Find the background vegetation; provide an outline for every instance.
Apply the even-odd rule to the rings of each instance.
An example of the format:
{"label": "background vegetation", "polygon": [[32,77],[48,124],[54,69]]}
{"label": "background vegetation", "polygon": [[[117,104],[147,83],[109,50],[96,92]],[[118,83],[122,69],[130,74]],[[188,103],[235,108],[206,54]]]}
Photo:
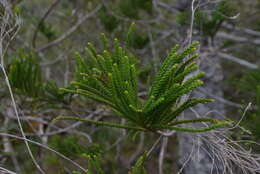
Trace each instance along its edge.
{"label": "background vegetation", "polygon": [[[88,169],[88,173],[129,173],[133,174],[152,173],[166,174],[171,173],[193,174],[222,173],[258,173],[260,166],[259,160],[260,122],[260,46],[260,1],[222,0],[95,0],[0,0],[0,54],[1,58],[0,111],[1,128],[0,135],[0,173],[9,170],[15,173],[84,173],[84,169]],[[204,133],[193,133],[199,129],[220,128]],[[230,120],[235,120],[227,127],[221,127]],[[193,120],[184,125],[179,120]],[[211,98],[216,101],[210,103],[204,98]],[[185,84],[191,78],[195,80]],[[178,83],[185,86],[179,88]],[[205,72],[203,78],[200,72]]]}

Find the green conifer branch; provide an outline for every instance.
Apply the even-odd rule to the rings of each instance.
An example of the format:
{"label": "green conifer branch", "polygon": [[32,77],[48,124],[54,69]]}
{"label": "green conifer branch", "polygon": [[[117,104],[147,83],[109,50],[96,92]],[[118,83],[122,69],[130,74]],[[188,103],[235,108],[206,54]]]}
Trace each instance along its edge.
{"label": "green conifer branch", "polygon": [[226,121],[222,121],[221,123],[221,121],[217,123],[212,125],[205,128],[195,129],[197,128],[187,128],[175,126],[169,126],[161,125],[157,126],[158,128],[171,130],[180,131],[186,132],[197,133],[201,133],[217,129],[218,128],[225,126],[230,124],[231,122]]}
{"label": "green conifer branch", "polygon": [[216,119],[210,118],[194,118],[196,119],[184,120],[176,121],[170,124],[172,126],[181,124],[192,123],[205,122],[209,122],[213,124],[219,123],[220,121]]}
{"label": "green conifer branch", "polygon": [[59,116],[54,119],[55,120],[67,120],[82,121],[82,122],[94,124],[98,126],[105,126],[110,127],[121,128],[130,130],[141,131],[146,131],[146,129],[140,127],[136,127],[124,125],[113,123],[101,121],[89,120],[83,118],[70,116]]}
{"label": "green conifer branch", "polygon": [[[107,40],[103,33],[102,38],[104,50],[100,56],[92,44],[88,44],[87,52],[89,56],[87,59],[83,59],[79,54],[76,55],[77,59],[76,78],[71,84],[70,89],[62,89],[63,91],[71,93],[76,93],[87,97],[107,105],[111,107],[114,112],[119,116],[125,118],[135,126],[131,127],[105,122],[98,122],[89,120],[84,122],[107,126],[144,131],[148,130],[153,131],[166,129],[193,132],[202,132],[211,130],[226,125],[226,122],[222,122],[212,119],[207,118],[191,120],[178,120],[178,116],[185,110],[200,103],[210,102],[210,99],[190,99],[182,104],[179,103],[179,98],[190,92],[204,83],[199,79],[205,74],[200,72],[184,81],[186,76],[198,69],[197,63],[192,61],[198,57],[198,54],[191,56],[185,61],[182,61],[196,50],[197,42],[193,43],[183,51],[179,53],[177,52],[180,46],[176,45],[166,58],[155,78],[149,91],[148,98],[146,102],[138,97],[138,86],[136,68],[133,60],[133,56],[120,46],[120,42],[116,39],[114,41],[114,48],[112,52],[106,51],[110,48]],[[199,129],[179,127],[174,125],[197,122],[209,122],[214,124],[208,127]],[[73,117],[62,117],[69,119]]]}

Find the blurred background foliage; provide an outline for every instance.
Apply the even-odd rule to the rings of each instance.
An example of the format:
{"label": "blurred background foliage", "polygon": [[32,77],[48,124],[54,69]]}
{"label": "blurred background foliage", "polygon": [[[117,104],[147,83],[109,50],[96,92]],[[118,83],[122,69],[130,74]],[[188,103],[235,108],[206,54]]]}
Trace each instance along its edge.
{"label": "blurred background foliage", "polygon": [[[143,150],[148,150],[159,136],[154,134],[137,134],[135,140],[127,131],[108,128],[68,121],[54,122],[54,118],[61,115],[71,115],[96,120],[109,120],[120,123],[125,121],[114,117],[113,113],[106,107],[83,97],[75,96],[63,92],[58,88],[69,86],[69,81],[75,77],[76,52],[83,53],[88,42],[93,43],[95,47],[101,48],[102,44],[98,38],[101,33],[105,33],[110,41],[114,38],[125,39],[125,35],[131,23],[135,21],[136,29],[129,39],[129,50],[137,58],[136,63],[140,69],[138,73],[140,97],[146,99],[152,76],[156,73],[163,59],[169,52],[171,47],[177,43],[181,43],[182,48],[188,44],[187,36],[190,31],[191,17],[191,1],[181,0],[96,0],[10,0],[11,9],[23,20],[16,38],[11,43],[6,55],[5,60],[9,79],[14,92],[20,115],[25,118],[23,122],[25,131],[28,137],[49,146],[85,167],[94,168],[102,167],[104,173],[126,173],[137,174],[146,172],[150,174],[157,173],[159,148],[155,149],[148,162],[142,162],[146,158]],[[194,16],[193,39],[201,42],[201,53],[210,59],[218,59],[221,63],[223,79],[218,81],[224,94],[225,114],[231,119],[240,120],[248,103],[253,103],[241,122],[242,130],[237,128],[231,136],[235,139],[245,141],[244,146],[259,154],[260,148],[251,144],[251,139],[260,143],[260,72],[259,68],[260,58],[260,0],[245,1],[222,0],[214,2],[203,0],[195,2],[196,8]],[[24,145],[20,140],[10,139],[13,151],[6,152],[5,143],[1,140],[0,164],[19,173],[37,173],[24,149]],[[32,145],[32,150],[40,164],[48,174],[65,173],[71,173],[79,169],[52,153]],[[1,101],[0,110],[1,130],[20,135],[11,107],[7,89],[4,83],[0,83],[0,95]],[[165,173],[170,173],[179,169],[181,165],[177,162],[178,140],[174,135],[170,140],[174,147],[168,147],[168,152],[165,158]],[[224,53],[251,63],[257,68],[251,68],[230,59],[222,59],[220,53]],[[14,167],[15,160],[12,158],[17,158],[20,167]],[[103,173],[93,169],[93,173]],[[205,83],[210,80],[205,77]],[[202,63],[206,59],[202,58]]]}

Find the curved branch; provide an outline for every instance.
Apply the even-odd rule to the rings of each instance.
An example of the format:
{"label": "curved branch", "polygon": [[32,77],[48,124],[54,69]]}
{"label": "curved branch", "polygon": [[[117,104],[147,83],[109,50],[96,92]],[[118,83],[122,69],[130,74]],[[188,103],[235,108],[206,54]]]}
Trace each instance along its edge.
{"label": "curved branch", "polygon": [[93,17],[98,11],[101,7],[101,5],[98,5],[95,9],[78,20],[76,24],[67,31],[65,33],[55,40],[45,45],[40,48],[37,49],[37,52],[40,52],[46,50],[46,49],[56,45],[63,41],[64,40],[68,37],[74,32],[75,32],[82,23],[89,18]]}
{"label": "curved branch", "polygon": [[257,45],[260,45],[260,39],[253,39],[245,37],[244,37],[233,35],[229,33],[220,32],[215,35],[219,38],[230,40],[236,42],[245,43],[249,43]]}
{"label": "curved branch", "polygon": [[146,131],[146,129],[140,127],[136,127],[124,125],[113,123],[100,121],[90,120],[85,119],[78,117],[64,116],[60,116],[54,119],[57,120],[73,120],[80,121],[93,124],[100,126],[104,126],[113,127],[117,128],[130,129],[138,131]]}
{"label": "curved branch", "polygon": [[10,134],[5,133],[1,133],[0,131],[0,136],[4,136],[17,139],[25,141],[36,145],[43,148],[48,150],[56,154],[66,160],[70,162],[74,165],[78,167],[80,169],[85,172],[87,172],[87,169],[85,169],[77,163],[67,157],[60,153],[47,146],[32,140],[22,137]]}
{"label": "curved branch", "polygon": [[182,120],[174,122],[171,124],[170,124],[171,126],[176,125],[183,124],[192,123],[196,123],[201,122],[199,123],[204,122],[209,122],[214,124],[219,122],[221,121],[211,118],[196,118],[194,119],[186,120]]}
{"label": "curved branch", "polygon": [[57,6],[60,1],[61,0],[55,0],[48,9],[39,22],[36,29],[35,30],[34,35],[33,33],[32,45],[34,49],[36,46],[36,40],[38,32],[40,27],[44,22],[44,21],[55,7]]}
{"label": "curved branch", "polygon": [[209,126],[205,128],[199,128],[201,129],[193,128],[189,128],[174,126],[158,126],[158,128],[172,130],[187,132],[196,133],[200,133],[209,131],[214,130],[221,127],[225,126],[231,123],[231,122],[226,121],[222,121],[222,122],[217,123],[213,125]]}
{"label": "curved branch", "polygon": [[222,58],[232,61],[241,65],[250,69],[258,69],[259,67],[255,64],[249,62],[245,60],[235,57],[231,55],[229,55],[225,53],[219,52],[218,55]]}

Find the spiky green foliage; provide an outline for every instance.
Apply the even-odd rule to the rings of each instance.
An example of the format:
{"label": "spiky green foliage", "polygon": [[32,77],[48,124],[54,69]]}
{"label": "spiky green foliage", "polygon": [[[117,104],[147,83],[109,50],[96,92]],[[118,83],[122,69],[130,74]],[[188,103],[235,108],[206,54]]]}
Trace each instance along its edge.
{"label": "spiky green foliage", "polygon": [[64,92],[59,90],[59,88],[55,82],[53,81],[47,81],[46,83],[42,84],[42,88],[43,94],[40,96],[39,96],[38,100],[43,102],[47,103],[48,106],[55,104],[69,104],[71,99],[71,95],[68,95]]}
{"label": "spiky green foliage", "polygon": [[79,143],[79,139],[77,136],[73,135],[74,136],[70,135],[64,136],[56,135],[52,137],[51,138],[49,142],[49,146],[55,149],[63,154],[71,157],[76,158],[80,155],[89,151],[87,147],[84,146]]}
{"label": "spiky green foliage", "polygon": [[28,51],[23,50],[19,50],[16,54],[13,59],[9,65],[8,70],[8,75],[11,86],[13,87],[16,93],[26,96],[38,101],[47,103],[49,106],[55,103],[69,103],[70,97],[64,92],[60,91],[58,87],[55,82],[51,81],[44,82],[40,65],[38,61],[38,58],[35,53]]}
{"label": "spiky green foliage", "polygon": [[[204,73],[200,72],[187,79],[186,77],[198,69],[197,63],[193,60],[199,55],[188,56],[196,51],[196,47],[199,43],[195,42],[182,51],[178,52],[179,46],[174,47],[166,58],[154,80],[148,95],[148,99],[145,101],[138,97],[138,84],[135,64],[133,63],[132,56],[122,47],[117,39],[114,40],[114,50],[111,52],[108,51],[106,38],[102,36],[104,44],[104,50],[100,53],[97,52],[92,44],[89,44],[86,50],[88,57],[84,58],[78,53],[76,54],[77,64],[75,81],[70,83],[75,89],[61,89],[70,93],[76,93],[109,106],[119,117],[127,119],[131,124],[131,126],[105,122],[100,121],[86,120],[80,118],[70,117],[59,117],[56,119],[75,119],[99,125],[144,131],[154,131],[166,129],[193,132],[202,132],[211,130],[222,126],[228,124],[227,122],[221,122],[217,120],[209,118],[204,119],[186,120],[182,122],[177,121],[178,116],[185,110],[198,104],[211,101],[210,99],[196,98],[189,99],[183,103],[180,103],[180,98],[203,84],[200,79]],[[178,127],[177,125],[192,122],[209,122],[213,124],[206,128],[197,129]]]}
{"label": "spiky green foliage", "polygon": [[[74,135],[73,136],[69,136],[63,137],[59,135],[56,135],[50,139],[49,146],[50,146],[61,153],[67,156],[69,156],[75,158],[79,158],[80,155],[82,157],[88,160],[87,161],[88,166],[86,174],[104,174],[104,172],[101,166],[101,157],[100,157],[103,152],[103,150],[101,146],[97,144],[92,144],[89,146],[83,146],[83,145],[78,142],[80,142],[78,137]],[[78,173],[80,174],[81,172],[76,171],[72,172],[76,174]],[[54,163],[58,162],[55,159]]]}
{"label": "spiky green foliage", "polygon": [[105,174],[105,173],[102,168],[101,163],[101,159],[100,155],[102,152],[102,150],[100,146],[98,145],[93,145],[89,147],[88,147],[87,151],[81,155],[84,157],[88,160],[88,169],[86,173],[87,174]]}
{"label": "spiky green foliage", "polygon": [[[228,0],[223,0],[216,4],[216,6],[210,12],[203,9],[199,9],[195,11],[195,27],[199,29],[206,36],[210,37],[214,37],[217,32],[220,28],[223,22],[227,20],[229,16],[233,16],[237,13],[235,11],[236,2]],[[176,19],[177,23],[181,24],[182,25],[189,25],[190,19],[189,19],[191,15],[190,9],[187,10],[178,12]]]}
{"label": "spiky green foliage", "polygon": [[[105,174],[104,170],[102,169],[101,160],[100,151],[97,151],[101,148],[99,146],[93,145],[94,146],[87,148],[90,149],[81,155],[84,157],[88,160],[88,166],[86,174]],[[147,158],[147,153],[145,152],[144,154],[139,157],[128,173],[129,174],[147,174],[147,172],[144,166],[145,161]],[[73,173],[78,174],[81,172],[74,171]],[[93,153],[90,152],[93,151]]]}
{"label": "spiky green foliage", "polygon": [[234,16],[235,12],[235,8],[233,7],[237,4],[236,3],[228,0],[222,0],[217,4],[210,17],[205,13],[201,12],[203,11],[199,11],[196,13],[197,25],[198,29],[201,25],[201,29],[202,29],[204,34],[213,38],[221,26],[224,21],[228,20],[228,16]]}
{"label": "spiky green foliage", "polygon": [[88,156],[87,154],[86,158],[88,159],[88,172],[87,170],[86,174],[105,174],[105,173],[102,168],[101,165],[100,158],[97,156]]}
{"label": "spiky green foliage", "polygon": [[139,157],[139,158],[136,162],[132,167],[128,174],[147,174],[146,170],[144,166],[144,163],[146,159],[147,155],[145,152],[143,155]]}
{"label": "spiky green foliage", "polygon": [[39,90],[41,87],[43,82],[42,81],[41,71],[37,58],[34,53],[30,52],[26,52],[25,50],[20,50],[15,56],[12,61],[9,67],[8,76],[12,87],[18,92],[24,95],[31,97],[38,97],[42,92],[43,91]]}

